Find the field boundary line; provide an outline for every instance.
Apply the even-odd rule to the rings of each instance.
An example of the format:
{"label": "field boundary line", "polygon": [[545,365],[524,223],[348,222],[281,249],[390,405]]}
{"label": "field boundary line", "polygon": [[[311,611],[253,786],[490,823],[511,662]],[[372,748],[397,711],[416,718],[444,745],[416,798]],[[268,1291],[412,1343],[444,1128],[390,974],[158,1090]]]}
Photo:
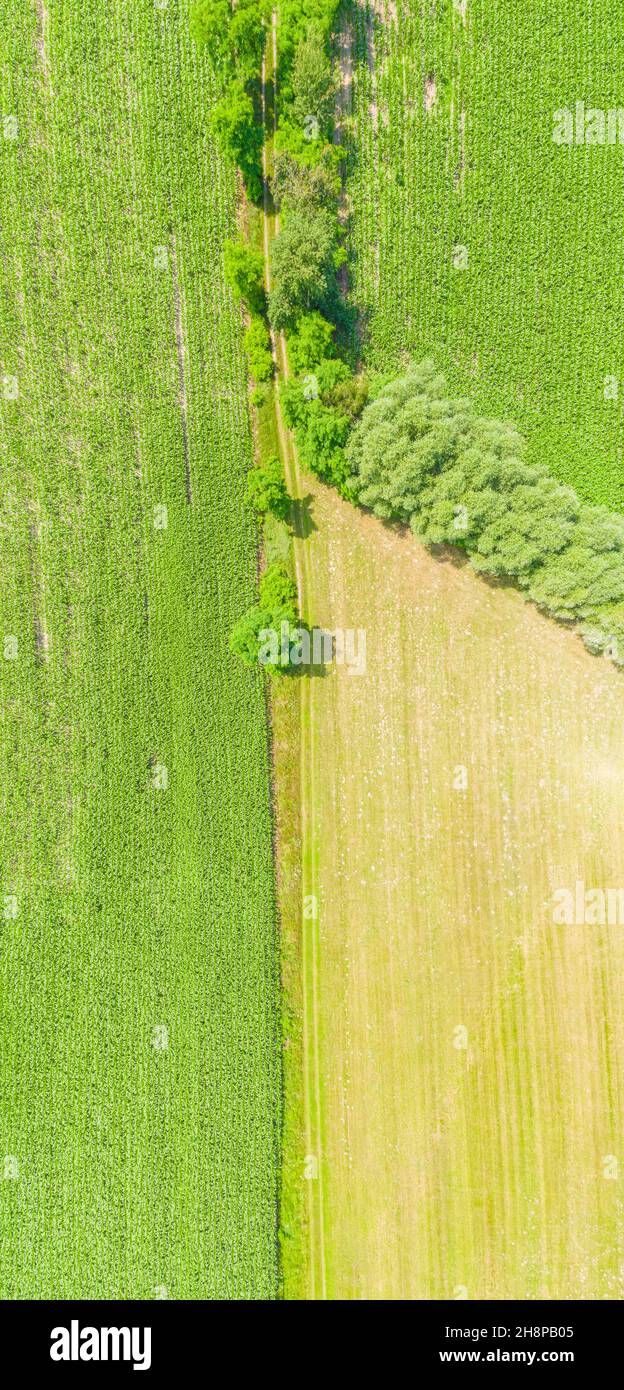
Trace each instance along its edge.
{"label": "field boundary line", "polygon": [[[309,897],[318,908],[316,873],[313,709],[314,705],[313,678],[302,677],[300,683],[301,713],[302,867],[301,908],[303,996],[304,1114],[307,1152],[317,1160],[317,1177],[308,1182],[310,1293],[312,1300],[327,1298],[324,1216],[323,1164],[319,1039],[318,977],[319,941],[316,909],[308,920],[303,916],[303,902]],[[275,394],[275,415],[278,438],[288,489],[295,503],[303,496],[303,485],[296,448],[284,422],[279,399],[279,379],[288,380],[288,364],[285,338],[270,327],[271,347],[276,371]],[[266,87],[269,76],[274,78],[277,70],[277,15],[275,9],[272,13],[270,70],[264,57],[262,68],[262,100],[265,134],[263,153],[263,231],[266,292],[271,290],[270,257],[271,241],[279,230],[279,217],[270,211],[268,194],[269,150],[273,148],[276,118],[275,104],[273,130],[268,130],[266,114]],[[313,579],[305,543],[294,534],[292,542],[300,615],[307,618],[312,610]]]}

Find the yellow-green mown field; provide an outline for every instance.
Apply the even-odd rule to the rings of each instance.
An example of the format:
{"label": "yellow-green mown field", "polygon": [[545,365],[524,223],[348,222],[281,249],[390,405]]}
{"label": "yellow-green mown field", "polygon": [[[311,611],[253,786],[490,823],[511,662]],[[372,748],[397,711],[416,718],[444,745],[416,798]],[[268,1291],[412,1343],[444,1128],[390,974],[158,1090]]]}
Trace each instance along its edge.
{"label": "yellow-green mown field", "polygon": [[318,916],[303,921],[306,952],[308,1156],[310,1226],[309,1295],[342,1299],[620,1298],[624,1213],[620,1181],[624,1095],[623,929],[612,924],[557,925],[555,892],[620,885],[624,860],[624,684],[607,661],[588,656],[579,640],[537,613],[515,591],[489,587],[467,568],[429,556],[411,537],[394,533],[315,486],[313,512],[317,528],[309,542],[314,620],[329,629],[366,629],[367,673],[351,676],[345,666],[310,682],[309,724],[304,756],[304,816],[308,817],[303,892],[317,895]]}

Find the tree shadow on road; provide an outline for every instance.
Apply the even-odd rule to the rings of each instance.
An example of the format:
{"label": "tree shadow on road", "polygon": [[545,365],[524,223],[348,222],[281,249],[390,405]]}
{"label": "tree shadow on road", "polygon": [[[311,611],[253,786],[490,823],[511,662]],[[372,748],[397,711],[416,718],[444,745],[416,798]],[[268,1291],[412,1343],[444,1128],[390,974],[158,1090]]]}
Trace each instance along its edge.
{"label": "tree shadow on road", "polygon": [[292,533],[298,539],[306,539],[318,529],[312,515],[312,507],[313,499],[312,494],[308,494],[302,498],[292,500]]}

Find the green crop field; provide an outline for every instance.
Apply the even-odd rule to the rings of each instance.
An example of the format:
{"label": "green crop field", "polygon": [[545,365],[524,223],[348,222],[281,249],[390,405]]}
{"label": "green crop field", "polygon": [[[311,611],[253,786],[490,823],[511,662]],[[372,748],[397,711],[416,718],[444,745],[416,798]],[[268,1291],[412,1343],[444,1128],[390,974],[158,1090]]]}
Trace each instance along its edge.
{"label": "green crop field", "polygon": [[351,196],[352,212],[353,294],[368,329],[365,357],[387,371],[403,352],[431,356],[446,372],[452,389],[469,395],[488,415],[513,419],[529,438],[531,461],[540,461],[589,499],[624,508],[623,423],[624,357],[617,333],[624,311],[624,248],[623,146],[555,145],[554,112],[580,102],[603,111],[624,106],[621,78],[624,36],[620,13],[606,0],[506,0],[437,0],[424,6],[416,0],[379,0],[350,7],[354,62]]}
{"label": "green crop field", "polygon": [[255,588],[255,535],[242,498],[251,449],[239,312],[221,278],[221,246],[235,224],[236,178],[220,163],[208,132],[210,71],[188,37],[186,0],[56,0],[2,7],[0,125],[0,638],[0,893],[0,1298],[273,1297],[277,1290],[276,1207],[279,1123],[278,994],[264,696],[260,677],[241,680],[226,635]]}

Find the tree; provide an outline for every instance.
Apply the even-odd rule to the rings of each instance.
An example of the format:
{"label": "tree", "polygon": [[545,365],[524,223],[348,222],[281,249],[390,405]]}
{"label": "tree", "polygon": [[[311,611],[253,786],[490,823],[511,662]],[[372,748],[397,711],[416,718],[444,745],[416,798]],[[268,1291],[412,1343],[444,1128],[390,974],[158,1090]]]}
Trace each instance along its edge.
{"label": "tree", "polygon": [[243,78],[247,81],[257,80],[260,75],[265,42],[265,15],[266,7],[257,0],[239,0],[233,10],[229,26],[229,43],[235,69],[239,78]]}
{"label": "tree", "polygon": [[244,342],[251,375],[255,382],[267,381],[272,377],[274,365],[270,344],[269,331],[264,320],[259,317],[253,317],[245,335]]}
{"label": "tree", "polygon": [[333,346],[334,326],[316,310],[298,319],[297,332],[288,337],[288,355],[293,372],[298,376],[305,372],[311,372],[324,359],[332,355]]}
{"label": "tree", "polygon": [[529,591],[531,598],[561,618],[569,620],[585,617],[599,608],[603,611],[621,603],[624,596],[624,518],[607,512],[605,508],[581,505],[576,526],[568,546],[532,576]]}
{"label": "tree", "polygon": [[212,126],[222,152],[240,169],[250,198],[254,201],[259,201],[262,195],[262,152],[264,137],[262,126],[256,121],[253,100],[240,81],[232,81],[229,86],[227,93],[214,107],[212,115]]}
{"label": "tree", "polygon": [[296,585],[282,564],[276,563],[268,567],[260,582],[259,603],[251,607],[235,624],[230,637],[230,650],[237,655],[249,666],[260,665],[270,673],[275,675],[286,674],[297,662],[292,661],[293,648],[297,646],[299,632]]}
{"label": "tree", "polygon": [[193,37],[202,47],[206,47],[213,66],[217,68],[230,60],[229,29],[231,14],[230,0],[194,0],[190,13],[190,27]]}
{"label": "tree", "polygon": [[282,465],[278,457],[273,457],[263,464],[251,469],[248,475],[247,495],[251,504],[258,514],[263,515],[269,512],[281,520],[286,520],[290,513],[291,500],[287,490]]}
{"label": "tree", "polygon": [[327,135],[331,133],[336,95],[336,85],[322,30],[318,24],[310,24],[305,37],[299,44],[296,51],[292,77],[293,99],[293,112],[296,122],[305,130],[309,137],[315,126],[310,127],[310,121],[317,123],[320,133]]}
{"label": "tree", "polygon": [[386,388],[365,411],[349,445],[349,457],[357,463],[359,499],[382,515],[404,520],[425,544],[449,542],[470,550],[475,568],[493,574],[527,576],[550,555],[562,551],[570,539],[578,513],[578,501],[571,490],[523,460],[524,443],[510,426],[475,417],[466,402],[448,399],[444,382],[425,364]]}
{"label": "tree", "polygon": [[340,166],[344,153],[341,147],[321,141],[306,141],[301,129],[289,126],[280,128],[276,138],[276,152],[271,187],[276,208],[304,208],[308,211],[320,207],[328,209],[336,215],[341,191]]}
{"label": "tree", "polygon": [[262,315],[266,308],[266,299],[264,287],[264,260],[261,252],[254,249],[241,239],[226,243],[224,249],[224,268],[226,281],[244,301],[252,314]]}
{"label": "tree", "polygon": [[[347,452],[353,470],[356,495],[361,502],[383,518],[392,518],[409,523],[416,517],[428,483],[436,472],[442,473],[459,455],[463,456],[472,442],[472,418],[468,402],[448,399],[445,380],[436,373],[431,363],[423,363],[388,384],[366,408],[349,441]],[[462,536],[458,531],[456,539],[461,544]]]}
{"label": "tree", "polygon": [[318,209],[309,215],[297,210],[290,213],[272,247],[271,263],[273,287],[269,296],[269,316],[277,331],[295,328],[301,316],[315,310],[328,311],[337,295],[335,257],[337,246],[337,227],[334,219],[326,210]]}

